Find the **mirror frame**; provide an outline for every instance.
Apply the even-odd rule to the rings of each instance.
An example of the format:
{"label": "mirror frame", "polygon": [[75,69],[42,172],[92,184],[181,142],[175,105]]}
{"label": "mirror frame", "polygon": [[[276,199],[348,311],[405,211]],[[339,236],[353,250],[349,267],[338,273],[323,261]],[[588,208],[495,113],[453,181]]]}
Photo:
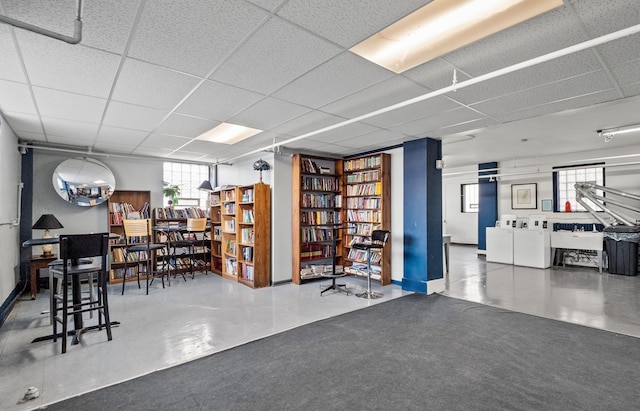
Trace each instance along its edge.
{"label": "mirror frame", "polygon": [[109,167],[96,159],[84,157],[77,157],[65,160],[57,166],[53,173],[52,182],[55,192],[64,200],[71,204],[82,206],[93,206],[101,204],[109,199],[115,190],[116,185],[115,177]]}

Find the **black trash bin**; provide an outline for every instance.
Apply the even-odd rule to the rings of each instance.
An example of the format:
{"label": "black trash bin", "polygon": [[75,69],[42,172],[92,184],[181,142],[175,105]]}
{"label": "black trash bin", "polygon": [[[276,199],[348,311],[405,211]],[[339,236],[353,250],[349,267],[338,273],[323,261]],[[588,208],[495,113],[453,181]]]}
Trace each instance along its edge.
{"label": "black trash bin", "polygon": [[634,276],[638,274],[638,244],[640,241],[640,226],[637,225],[633,226],[610,226],[603,229],[604,234],[605,248],[608,258],[608,271],[612,274],[617,274],[630,276]]}

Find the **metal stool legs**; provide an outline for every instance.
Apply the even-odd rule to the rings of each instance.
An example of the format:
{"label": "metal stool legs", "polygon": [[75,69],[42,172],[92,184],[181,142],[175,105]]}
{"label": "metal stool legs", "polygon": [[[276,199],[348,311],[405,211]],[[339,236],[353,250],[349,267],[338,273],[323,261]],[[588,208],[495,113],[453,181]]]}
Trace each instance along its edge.
{"label": "metal stool legs", "polygon": [[382,293],[372,291],[371,286],[371,249],[367,249],[367,290],[361,293],[356,294],[357,297],[371,299],[377,299],[383,297]]}

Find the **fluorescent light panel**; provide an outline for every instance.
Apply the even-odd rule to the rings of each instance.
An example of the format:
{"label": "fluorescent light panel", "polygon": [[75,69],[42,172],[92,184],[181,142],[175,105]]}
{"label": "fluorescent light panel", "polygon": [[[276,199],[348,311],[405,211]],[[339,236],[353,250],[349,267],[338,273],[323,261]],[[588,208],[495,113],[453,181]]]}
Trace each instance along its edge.
{"label": "fluorescent light panel", "polygon": [[352,52],[392,71],[400,73],[514,25],[562,5],[562,0],[435,0],[351,48]]}
{"label": "fluorescent light panel", "polygon": [[264,130],[255,129],[239,125],[228,123],[221,123],[221,124],[206,132],[198,136],[196,139],[225,144],[234,144],[259,133]]}
{"label": "fluorescent light panel", "polygon": [[627,126],[607,129],[598,130],[599,135],[605,136],[609,136],[611,137],[618,134],[623,134],[640,131],[640,125],[629,125],[631,126]]}

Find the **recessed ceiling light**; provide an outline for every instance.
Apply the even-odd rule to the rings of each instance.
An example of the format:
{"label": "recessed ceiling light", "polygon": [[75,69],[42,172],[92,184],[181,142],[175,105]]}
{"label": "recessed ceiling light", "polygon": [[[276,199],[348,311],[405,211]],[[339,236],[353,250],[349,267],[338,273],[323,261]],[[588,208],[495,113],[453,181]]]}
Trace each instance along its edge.
{"label": "recessed ceiling light", "polygon": [[221,123],[221,124],[206,132],[198,136],[196,139],[225,144],[234,144],[259,133],[263,131],[263,130],[256,129],[234,124],[226,123]]}
{"label": "recessed ceiling light", "polygon": [[562,0],[435,0],[351,48],[352,52],[392,71],[400,73],[428,61],[562,5]]}

